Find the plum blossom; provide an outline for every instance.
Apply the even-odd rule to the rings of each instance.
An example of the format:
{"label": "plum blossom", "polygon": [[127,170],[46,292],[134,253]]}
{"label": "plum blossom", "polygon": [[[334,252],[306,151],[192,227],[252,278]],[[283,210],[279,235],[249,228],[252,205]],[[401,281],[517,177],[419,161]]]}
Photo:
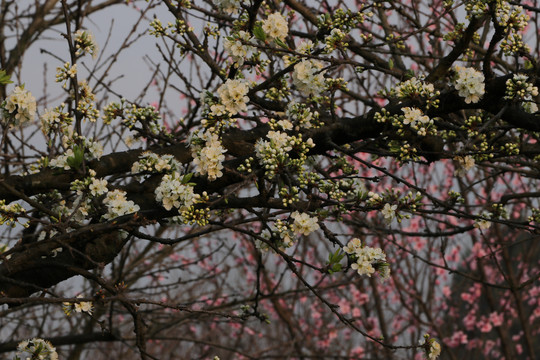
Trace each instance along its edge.
{"label": "plum blossom", "polygon": [[305,213],[299,213],[297,210],[290,215],[294,219],[294,223],[292,225],[292,229],[295,233],[299,233],[305,236],[309,235],[310,233],[315,231],[319,229],[319,225],[316,217],[311,217]]}
{"label": "plum blossom", "polygon": [[355,262],[351,266],[352,269],[357,271],[359,275],[367,275],[369,278],[376,270],[374,264],[378,269],[383,268],[383,274],[386,279],[390,274],[388,266],[386,263],[386,255],[381,248],[373,248],[368,246],[362,245],[361,240],[357,238],[354,238],[349,241],[347,245],[343,247],[343,251],[350,255]]}
{"label": "plum blossom", "polygon": [[381,211],[381,212],[383,215],[386,222],[389,223],[395,218],[396,214],[397,206],[398,208],[397,204],[391,205],[388,203],[386,203]]}
{"label": "plum blossom", "polygon": [[288,32],[288,24],[285,18],[279,13],[274,13],[269,15],[267,19],[263,21],[262,28],[266,35],[272,38],[277,39],[284,41],[287,36]]}
{"label": "plum blossom", "polygon": [[222,104],[224,105],[226,110],[232,115],[235,115],[243,111],[247,111],[247,103],[250,101],[247,95],[249,88],[247,82],[240,80],[234,80],[228,79],[225,83],[220,86],[217,90],[219,96]]}
{"label": "plum blossom", "polygon": [[453,69],[457,72],[453,81],[453,85],[458,92],[459,96],[464,97],[467,104],[471,103],[475,103],[479,102],[485,91],[484,79],[484,75],[479,71],[473,68],[466,68],[457,66]]}
{"label": "plum blossom", "polygon": [[322,71],[323,65],[319,60],[304,60],[294,66],[292,77],[294,85],[298,88],[298,90],[306,95],[312,95],[317,96],[324,91],[325,87],[324,71]]}
{"label": "plum blossom", "polygon": [[10,125],[15,126],[19,126],[33,119],[36,113],[36,101],[34,96],[29,91],[24,89],[24,86],[17,86],[8,96],[5,101],[4,106]]}
{"label": "plum blossom", "polygon": [[221,10],[229,14],[237,14],[240,7],[242,1],[238,0],[212,0],[215,5]]}
{"label": "plum blossom", "polygon": [[140,207],[130,200],[127,200],[125,191],[120,190],[116,189],[108,193],[103,202],[106,206],[108,210],[107,214],[102,217],[105,219],[111,219],[128,214],[134,213],[140,210]]}
{"label": "plum blossom", "polygon": [[244,61],[249,55],[253,51],[253,47],[248,44],[254,40],[249,33],[245,31],[239,31],[234,37],[230,37],[225,40],[224,45],[225,50],[227,51],[234,61],[240,65],[242,65]]}
{"label": "plum blossom", "polygon": [[[33,338],[33,339],[22,341],[18,344],[17,349],[18,355],[21,355],[26,359],[55,360],[58,360],[59,358],[55,348],[49,341],[38,338]],[[29,355],[22,355],[26,352]]]}
{"label": "plum blossom", "polygon": [[91,54],[94,59],[97,58],[98,52],[98,47],[94,37],[89,31],[79,29],[74,35],[74,41],[76,49],[76,55],[81,56],[86,53]]}
{"label": "plum blossom", "polygon": [[192,145],[193,164],[195,165],[195,173],[202,175],[207,174],[209,180],[212,181],[222,176],[223,162],[226,158],[223,154],[227,151],[222,145],[217,134],[213,134],[207,130],[200,139],[205,140],[205,145],[202,147],[198,145]]}
{"label": "plum blossom", "polygon": [[420,345],[424,346],[427,359],[432,360],[434,360],[438,358],[441,353],[441,347],[440,345],[435,339],[431,338],[429,334],[425,334],[421,340],[419,342]]}
{"label": "plum blossom", "polygon": [[164,175],[160,184],[155,190],[156,200],[161,203],[166,210],[170,210],[174,207],[181,211],[187,209],[196,203],[200,199],[200,195],[194,193],[193,186],[187,184],[183,184],[181,180],[183,178],[179,173],[175,172],[175,173]]}

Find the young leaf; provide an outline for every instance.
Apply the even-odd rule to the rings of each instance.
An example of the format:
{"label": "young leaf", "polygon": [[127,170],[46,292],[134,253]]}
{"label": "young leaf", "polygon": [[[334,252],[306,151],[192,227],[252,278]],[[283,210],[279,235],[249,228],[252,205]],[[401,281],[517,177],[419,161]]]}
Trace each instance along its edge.
{"label": "young leaf", "polygon": [[10,80],[10,75],[8,75],[5,71],[0,69],[0,85],[3,85],[12,83],[14,82]]}
{"label": "young leaf", "polygon": [[259,40],[264,42],[266,39],[266,35],[264,31],[260,25],[256,25],[253,29],[253,35]]}
{"label": "young leaf", "polygon": [[285,49],[289,49],[288,45],[284,43],[281,39],[276,38],[275,40],[274,38],[274,42],[279,46]]}

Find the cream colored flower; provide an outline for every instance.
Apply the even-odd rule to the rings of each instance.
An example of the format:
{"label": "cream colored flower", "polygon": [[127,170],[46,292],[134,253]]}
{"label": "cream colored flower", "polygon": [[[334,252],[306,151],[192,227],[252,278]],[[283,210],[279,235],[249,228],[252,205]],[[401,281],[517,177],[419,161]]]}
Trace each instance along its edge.
{"label": "cream colored flower", "polygon": [[262,28],[266,35],[272,38],[277,39],[284,41],[287,36],[288,32],[288,24],[285,18],[279,13],[274,13],[269,15],[267,19],[263,21]]}

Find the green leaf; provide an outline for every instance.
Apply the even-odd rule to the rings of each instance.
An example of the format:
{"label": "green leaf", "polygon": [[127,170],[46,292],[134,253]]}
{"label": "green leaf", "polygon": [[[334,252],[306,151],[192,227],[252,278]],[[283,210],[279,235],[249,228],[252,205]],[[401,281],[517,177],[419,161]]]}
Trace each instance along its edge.
{"label": "green leaf", "polygon": [[184,176],[182,180],[182,184],[187,184],[191,179],[193,175],[193,173],[189,173],[185,175]]}
{"label": "green leaf", "polygon": [[329,253],[327,267],[328,265],[328,273],[331,274],[338,272],[342,270],[342,266],[340,262],[344,257],[345,254],[340,250],[342,249],[338,249],[335,253]]}
{"label": "green leaf", "polygon": [[288,45],[284,43],[281,39],[276,38],[275,40],[274,38],[274,42],[279,46],[285,49],[289,49]]}
{"label": "green leaf", "polygon": [[74,155],[67,158],[66,163],[73,169],[77,169],[82,165],[84,153],[84,148],[77,145],[73,146],[73,151]]}
{"label": "green leaf", "polygon": [[389,69],[393,69],[394,67],[394,63],[392,59],[389,59],[388,63],[389,67]]}
{"label": "green leaf", "polygon": [[266,39],[266,35],[264,31],[260,25],[256,25],[253,29],[253,35],[259,40],[264,42]]}
{"label": "green leaf", "polygon": [[12,83],[14,82],[10,80],[10,75],[9,75],[4,71],[6,70],[0,70],[0,85],[3,85]]}

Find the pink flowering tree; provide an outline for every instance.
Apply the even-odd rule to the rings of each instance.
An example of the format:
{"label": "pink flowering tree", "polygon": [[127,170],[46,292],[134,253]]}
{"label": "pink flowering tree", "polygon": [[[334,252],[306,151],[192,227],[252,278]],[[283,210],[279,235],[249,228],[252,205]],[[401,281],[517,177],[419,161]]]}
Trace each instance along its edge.
{"label": "pink flowering tree", "polygon": [[[274,358],[313,359],[536,359],[540,357],[540,225],[540,178],[539,47],[540,6],[537,1],[476,0],[370,1],[151,0],[147,1],[59,1],[29,2],[0,1],[0,25],[0,351],[9,359],[257,359]],[[125,34],[110,28],[100,44],[95,37],[109,11],[117,11],[134,25]],[[63,50],[42,48],[38,56],[24,57],[50,38]],[[133,59],[145,59],[148,72],[129,72]],[[35,66],[44,68],[42,81],[25,75]],[[137,85],[140,96],[127,97]],[[50,80],[47,64],[57,69]],[[123,76],[135,82],[122,85]]]}

